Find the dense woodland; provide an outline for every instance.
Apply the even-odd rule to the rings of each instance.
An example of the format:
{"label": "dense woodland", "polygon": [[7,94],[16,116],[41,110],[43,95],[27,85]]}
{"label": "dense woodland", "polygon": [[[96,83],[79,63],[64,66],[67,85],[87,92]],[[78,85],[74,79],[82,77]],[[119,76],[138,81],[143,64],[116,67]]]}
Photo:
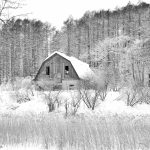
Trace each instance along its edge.
{"label": "dense woodland", "polygon": [[[90,64],[91,67],[95,68],[99,68],[111,71],[110,76],[114,75],[113,81],[118,80],[121,76],[121,72],[124,76],[125,73],[130,74],[134,80],[144,80],[141,69],[144,69],[144,65],[148,62],[149,47],[150,35],[150,4],[142,2],[137,5],[134,5],[129,2],[127,6],[113,10],[104,10],[89,12],[88,10],[79,20],[75,20],[71,17],[64,21],[64,25],[59,32],[48,23],[44,23],[38,20],[20,19],[16,19],[12,18],[1,25],[0,34],[0,82],[7,81],[16,77],[23,77],[35,75],[42,62],[48,55],[50,53],[57,50],[76,57]],[[135,67],[139,70],[138,75]]]}
{"label": "dense woodland", "polygon": [[49,44],[51,36],[53,29],[50,25],[46,23],[42,23],[41,21],[32,20],[24,19],[25,20],[18,19],[16,20],[12,19],[12,20],[3,25],[0,32],[0,39],[1,37],[0,44],[0,72],[1,80],[4,79],[4,80],[13,79],[18,76],[19,77],[24,77],[34,75],[44,59],[48,56],[49,50],[50,49]]}
{"label": "dense woodland", "polygon": [[115,8],[117,9],[113,11],[107,10],[108,11],[101,10],[98,12],[95,11],[91,12],[86,12],[83,16],[83,17],[78,20],[74,20],[74,19],[70,17],[65,21],[61,31],[56,33],[53,40],[54,40],[52,46],[52,50],[57,50],[61,49],[67,53],[71,55],[76,55],[74,56],[79,57],[86,52],[90,55],[90,51],[96,46],[99,41],[103,41],[107,38],[112,38],[117,37],[121,34],[140,39],[146,38],[150,36],[150,28],[149,30],[150,22],[150,5],[143,2],[138,5],[133,5],[129,2],[126,7],[120,8]]}

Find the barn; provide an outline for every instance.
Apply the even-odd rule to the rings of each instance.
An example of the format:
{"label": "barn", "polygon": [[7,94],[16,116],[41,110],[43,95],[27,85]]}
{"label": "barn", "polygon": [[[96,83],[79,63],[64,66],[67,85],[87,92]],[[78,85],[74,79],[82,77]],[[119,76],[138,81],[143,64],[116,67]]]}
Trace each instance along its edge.
{"label": "barn", "polygon": [[83,62],[76,58],[71,56],[67,56],[66,54],[56,51],[44,60],[34,79],[39,86],[46,90],[53,89],[51,90],[60,89],[66,90],[71,89],[76,89],[78,86],[80,81],[83,80],[90,79],[94,78],[94,74],[87,63]]}

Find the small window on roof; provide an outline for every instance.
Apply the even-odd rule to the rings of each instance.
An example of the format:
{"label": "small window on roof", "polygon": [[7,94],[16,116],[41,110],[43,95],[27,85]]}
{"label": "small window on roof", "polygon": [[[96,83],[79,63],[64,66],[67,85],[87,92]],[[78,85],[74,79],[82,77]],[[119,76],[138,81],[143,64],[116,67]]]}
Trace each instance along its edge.
{"label": "small window on roof", "polygon": [[46,68],[46,75],[50,75],[50,67],[48,65]]}

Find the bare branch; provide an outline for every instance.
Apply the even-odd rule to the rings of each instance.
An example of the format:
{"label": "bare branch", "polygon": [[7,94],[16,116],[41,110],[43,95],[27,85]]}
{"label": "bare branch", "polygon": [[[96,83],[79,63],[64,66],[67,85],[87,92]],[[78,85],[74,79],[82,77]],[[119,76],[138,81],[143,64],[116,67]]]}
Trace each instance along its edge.
{"label": "bare branch", "polygon": [[2,13],[5,8],[7,1],[8,0],[5,0],[4,4],[3,5],[2,7],[1,5],[0,16],[1,18],[2,14]]}
{"label": "bare branch", "polygon": [[5,24],[5,21],[4,20],[0,18],[0,21]]}
{"label": "bare branch", "polygon": [[20,16],[22,15],[11,16],[13,17],[8,17],[9,15],[8,10],[14,10],[20,8],[21,8],[22,4],[21,4],[20,0],[0,0],[2,1],[0,5],[0,22],[5,23],[6,23],[6,21],[10,20],[15,17]]}

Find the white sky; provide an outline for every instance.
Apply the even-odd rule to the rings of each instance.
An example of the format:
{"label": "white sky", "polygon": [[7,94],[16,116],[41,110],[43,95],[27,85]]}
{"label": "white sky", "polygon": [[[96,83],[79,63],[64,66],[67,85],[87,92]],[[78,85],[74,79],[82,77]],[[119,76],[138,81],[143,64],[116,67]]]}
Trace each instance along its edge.
{"label": "white sky", "polygon": [[[119,7],[126,6],[129,1],[129,0],[24,0],[24,3],[27,5],[20,11],[28,13],[32,13],[33,14],[29,15],[29,18],[39,19],[45,22],[47,22],[51,23],[51,25],[56,27],[56,28],[60,29],[63,24],[64,21],[70,16],[72,16],[76,19],[82,17],[85,12],[89,10],[91,11],[95,10],[97,11],[102,9],[106,10],[109,9],[111,10],[117,8],[115,7]],[[134,4],[136,4],[140,1],[138,0],[130,0],[130,2]],[[142,0],[145,2],[150,3],[150,0]]]}

